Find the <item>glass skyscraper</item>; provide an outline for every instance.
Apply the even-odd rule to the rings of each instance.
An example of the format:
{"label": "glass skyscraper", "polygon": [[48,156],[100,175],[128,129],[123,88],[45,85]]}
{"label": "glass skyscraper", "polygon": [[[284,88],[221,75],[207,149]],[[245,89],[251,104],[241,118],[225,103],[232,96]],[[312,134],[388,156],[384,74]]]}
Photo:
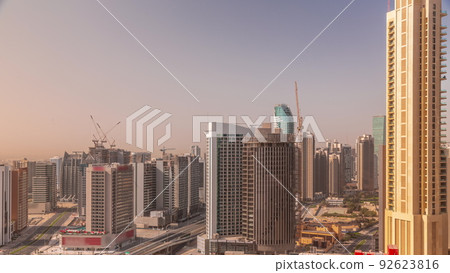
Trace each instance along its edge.
{"label": "glass skyscraper", "polygon": [[386,116],[375,116],[373,117],[372,126],[372,133],[374,140],[374,154],[377,155],[380,147],[380,145],[385,145],[386,143]]}
{"label": "glass skyscraper", "polygon": [[274,123],[274,128],[279,128],[283,134],[293,134],[294,132],[294,121],[291,110],[290,109],[286,104],[279,104],[281,105],[276,105],[274,108],[274,114],[275,118]]}

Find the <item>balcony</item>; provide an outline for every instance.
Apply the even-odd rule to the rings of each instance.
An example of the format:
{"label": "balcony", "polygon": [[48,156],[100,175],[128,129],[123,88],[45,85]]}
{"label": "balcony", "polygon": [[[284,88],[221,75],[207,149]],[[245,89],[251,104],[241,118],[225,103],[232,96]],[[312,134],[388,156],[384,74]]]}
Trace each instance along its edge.
{"label": "balcony", "polygon": [[447,71],[445,70],[441,70],[441,76],[443,74],[447,74]]}
{"label": "balcony", "polygon": [[439,79],[443,80],[447,80],[446,76],[441,76],[441,78]]}
{"label": "balcony", "polygon": [[444,89],[443,90],[442,89],[440,93],[443,94],[448,92],[446,91],[448,90]]}
{"label": "balcony", "polygon": [[448,15],[447,11],[443,11],[442,9],[441,14],[441,16],[444,17]]}
{"label": "balcony", "polygon": [[445,31],[441,31],[441,35],[440,33],[441,36],[446,36],[447,34],[447,32]]}
{"label": "balcony", "polygon": [[447,53],[447,51],[441,51],[441,55],[446,55]]}
{"label": "balcony", "polygon": [[441,25],[441,29],[447,29],[447,25]]}

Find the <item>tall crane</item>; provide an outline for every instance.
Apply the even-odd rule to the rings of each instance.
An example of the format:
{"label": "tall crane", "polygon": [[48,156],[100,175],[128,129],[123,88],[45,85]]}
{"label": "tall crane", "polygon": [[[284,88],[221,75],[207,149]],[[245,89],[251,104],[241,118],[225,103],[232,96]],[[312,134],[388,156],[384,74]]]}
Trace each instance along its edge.
{"label": "tall crane", "polygon": [[297,132],[299,137],[301,138],[302,125],[303,119],[300,115],[299,97],[298,92],[298,88],[297,81],[295,81],[295,91],[296,99],[297,117]]}
{"label": "tall crane", "polygon": [[110,145],[111,148],[114,148],[115,146],[115,142],[114,138],[112,142],[107,138],[107,134],[113,130],[114,128],[120,124],[120,121],[119,121],[111,128],[105,132],[104,132],[99,123],[97,123],[97,125],[103,135],[103,138],[101,138],[101,141],[106,142]]}
{"label": "tall crane", "polygon": [[96,131],[97,135],[94,134],[94,139],[92,140],[94,143],[95,147],[99,146],[103,146],[103,144],[107,141],[103,139],[102,138],[102,137],[98,127],[97,128],[98,123],[97,123],[92,115],[90,115],[90,117]]}

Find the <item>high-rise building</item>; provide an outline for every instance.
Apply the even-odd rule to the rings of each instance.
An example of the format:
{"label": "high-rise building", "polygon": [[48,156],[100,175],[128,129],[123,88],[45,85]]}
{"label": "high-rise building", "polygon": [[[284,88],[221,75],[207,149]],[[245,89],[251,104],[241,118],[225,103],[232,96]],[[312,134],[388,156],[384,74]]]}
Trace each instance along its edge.
{"label": "high-rise building", "polygon": [[188,188],[188,216],[191,216],[199,211],[200,205],[200,188],[202,187],[204,178],[204,172],[203,170],[204,166],[204,162],[200,161],[200,157],[191,155],[189,158],[189,166],[188,170],[189,175]]}
{"label": "high-rise building", "polygon": [[384,237],[385,239],[385,231],[384,233],[385,225],[385,218],[386,192],[386,182],[385,184],[386,178],[386,145],[381,145],[378,154],[378,165],[380,170],[380,174],[381,180],[378,187],[379,207],[378,209],[379,227],[378,233],[379,237],[379,250],[384,250],[385,248],[384,246],[385,242]]}
{"label": "high-rise building", "polygon": [[[447,146],[444,150],[444,154],[446,158],[447,170],[447,174],[450,173],[450,146]],[[449,252],[447,253],[450,253],[450,236],[448,236],[448,246]],[[447,193],[447,200],[450,200],[450,193],[448,190]],[[448,224],[447,223],[448,229],[448,234],[450,234],[450,225]],[[448,212],[448,223],[450,223],[450,215]]]}
{"label": "high-rise building", "polygon": [[206,234],[208,239],[212,239],[217,235],[221,236],[242,235],[242,159],[243,139],[249,130],[237,125],[235,132],[231,133],[225,127],[223,135],[216,129],[221,124],[210,123],[207,135],[206,174]]}
{"label": "high-rise building", "polygon": [[315,136],[309,131],[304,133],[303,137],[302,146],[302,164],[301,175],[302,175],[300,195],[303,201],[309,200],[313,200],[314,196],[314,164],[315,142]]}
{"label": "high-rise building", "polygon": [[328,165],[328,187],[329,195],[336,196],[340,195],[340,190],[341,172],[342,170],[340,162],[341,162],[340,157],[340,155],[335,153],[331,153],[333,154],[329,154],[328,159],[329,160]]}
{"label": "high-rise building", "polygon": [[276,129],[281,129],[282,134],[293,134],[294,132],[294,119],[291,111],[289,107],[285,104],[279,104],[281,105],[276,105],[274,108],[274,118],[273,127]]}
{"label": "high-rise building", "polygon": [[364,191],[372,191],[375,189],[374,162],[374,138],[370,135],[364,135],[357,138],[356,142],[357,162],[357,175],[358,189]]}
{"label": "high-rise building", "polygon": [[81,179],[80,174],[82,173],[81,166],[83,158],[87,156],[85,153],[79,153],[75,152],[71,154],[65,152],[64,156],[62,160],[62,176],[61,193],[60,197],[65,200],[73,201],[78,200],[78,196]]}
{"label": "high-rise building", "polygon": [[103,165],[92,165],[87,168],[87,201],[86,230],[89,232],[102,232],[106,234],[120,234],[133,220],[134,213],[133,194],[134,190],[133,179],[133,169],[131,165],[110,164],[112,165],[101,164]]}
{"label": "high-rise building", "polygon": [[188,201],[189,193],[190,171],[188,168],[190,161],[190,156],[175,156],[173,160],[174,162],[174,171],[175,175],[174,180],[174,206],[177,211],[177,220],[186,219],[188,215],[188,207],[189,199]]}
{"label": "high-rise building", "polygon": [[441,137],[443,137],[441,127],[443,118],[441,80],[445,79],[442,62],[446,61],[444,47],[446,33],[441,18],[447,14],[442,11],[442,0],[396,0],[395,9],[387,13],[387,110],[386,193],[385,228],[385,251],[388,245],[396,244],[401,254],[447,254],[448,231],[446,159],[441,157]]}
{"label": "high-rise building", "polygon": [[[294,135],[289,135],[287,141],[283,141],[281,133],[270,133],[271,128],[258,129],[265,138],[267,142],[261,142],[254,136],[244,143],[242,159],[242,234],[247,240],[256,242],[257,251],[261,253],[288,253],[295,248],[295,200],[293,196],[296,187],[295,168],[296,161],[295,152]],[[313,169],[310,174],[313,176]]]}
{"label": "high-rise building", "polygon": [[379,150],[380,150],[380,146],[385,145],[386,143],[386,116],[374,116],[372,120],[372,135],[374,139],[374,151],[375,155],[377,155]]}
{"label": "high-rise building", "polygon": [[374,153],[375,157],[374,164],[375,186],[378,188],[383,179],[382,174],[385,171],[379,166],[379,162],[382,151],[380,153],[381,146],[386,145],[386,116],[374,116],[372,120],[372,133],[374,140]]}
{"label": "high-rise building", "polygon": [[47,213],[52,211],[56,208],[57,200],[56,175],[56,164],[48,162],[36,162],[35,167],[35,173],[32,179],[32,203],[29,204],[29,210],[33,213]]}
{"label": "high-rise building", "polygon": [[25,160],[23,163],[28,169],[28,193],[31,197],[32,193],[32,180],[36,173],[36,162],[34,161],[29,161]]}
{"label": "high-rise building", "polygon": [[134,173],[134,184],[135,194],[134,198],[135,204],[134,206],[135,210],[135,216],[149,216],[151,211],[156,209],[156,204],[155,199],[157,195],[156,188],[156,163],[154,160],[153,162],[137,163],[133,163]]}
{"label": "high-rise building", "polygon": [[19,232],[28,226],[28,194],[27,190],[28,184],[28,170],[25,166],[25,168],[16,168],[11,171],[11,220],[14,226],[14,232]]}
{"label": "high-rise building", "polygon": [[321,148],[317,148],[315,152],[314,163],[314,192],[319,192],[323,194],[324,195],[328,195],[329,192],[328,187],[328,177],[329,173],[328,168],[329,164],[328,160],[328,149]]}
{"label": "high-rise building", "polygon": [[55,164],[56,166],[56,181],[57,193],[57,197],[61,197],[62,185],[62,158],[58,156],[55,156],[49,159],[50,162]]}
{"label": "high-rise building", "polygon": [[11,187],[10,168],[4,165],[0,165],[0,246],[6,244],[11,241]]}
{"label": "high-rise building", "polygon": [[343,182],[340,187],[341,187],[341,192],[342,192],[346,184],[350,183],[352,182],[353,174],[354,170],[353,169],[355,159],[354,156],[353,151],[351,146],[347,145],[343,145],[341,154],[342,156]]}
{"label": "high-rise building", "polygon": [[175,208],[175,183],[172,182],[175,177],[174,162],[170,159],[161,159],[157,158],[156,161],[156,192],[161,193],[156,200],[156,209],[162,211],[169,211],[172,220],[176,220],[177,214]]}

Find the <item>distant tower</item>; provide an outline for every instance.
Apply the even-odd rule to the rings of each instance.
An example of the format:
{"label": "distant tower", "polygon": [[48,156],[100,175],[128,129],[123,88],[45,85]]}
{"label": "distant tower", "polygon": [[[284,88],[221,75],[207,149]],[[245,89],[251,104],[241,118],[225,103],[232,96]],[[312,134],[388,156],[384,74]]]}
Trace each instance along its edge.
{"label": "distant tower", "polygon": [[276,128],[281,129],[282,134],[294,134],[294,121],[292,113],[289,107],[285,104],[279,104],[281,105],[276,105],[274,108],[274,119],[273,127]]}
{"label": "distant tower", "polygon": [[314,165],[315,143],[315,138],[313,134],[309,131],[304,133],[303,137],[302,146],[302,170],[301,194],[302,200],[313,200],[314,196]]}
{"label": "distant tower", "polygon": [[374,138],[370,135],[363,135],[358,138],[356,143],[357,159],[357,175],[358,189],[364,191],[372,191],[375,189],[374,162]]}

